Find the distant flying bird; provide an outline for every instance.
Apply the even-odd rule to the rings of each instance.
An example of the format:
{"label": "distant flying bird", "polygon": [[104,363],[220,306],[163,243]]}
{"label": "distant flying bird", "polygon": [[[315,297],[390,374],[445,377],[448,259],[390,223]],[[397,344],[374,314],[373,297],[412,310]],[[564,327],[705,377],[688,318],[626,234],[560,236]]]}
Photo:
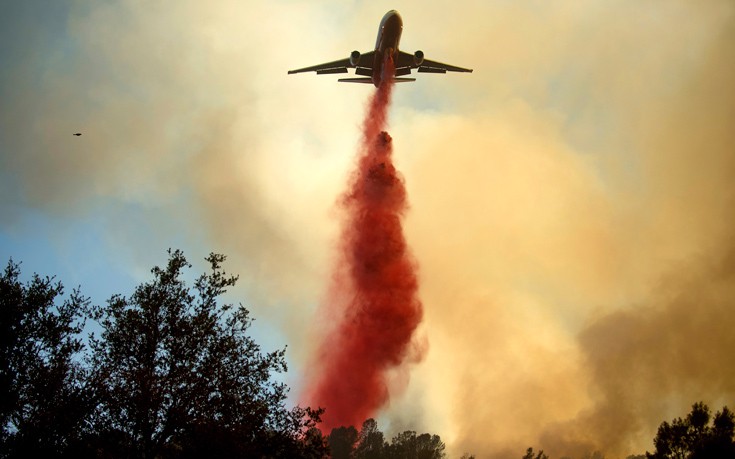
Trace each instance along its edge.
{"label": "distant flying bird", "polygon": [[76,136],[80,136],[83,134],[79,133],[75,133],[72,135]]}

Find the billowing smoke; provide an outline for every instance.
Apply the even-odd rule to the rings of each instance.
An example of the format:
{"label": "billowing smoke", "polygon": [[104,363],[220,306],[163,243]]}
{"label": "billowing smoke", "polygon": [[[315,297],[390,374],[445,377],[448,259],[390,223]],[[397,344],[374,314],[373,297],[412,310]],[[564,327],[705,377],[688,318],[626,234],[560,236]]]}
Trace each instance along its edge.
{"label": "billowing smoke", "polygon": [[[327,297],[322,320],[337,323],[332,330],[325,333],[315,361],[307,376],[305,400],[308,404],[325,408],[323,430],[328,431],[342,425],[359,427],[364,420],[375,415],[376,411],[386,403],[389,395],[386,371],[402,364],[410,347],[412,336],[422,317],[422,307],[417,295],[418,284],[414,261],[408,250],[401,223],[407,204],[403,179],[392,163],[392,138],[384,131],[393,81],[384,79],[370,101],[364,122],[361,152],[357,167],[350,180],[349,189],[339,203],[346,216],[339,246],[340,251],[331,288]],[[389,61],[384,71],[389,76],[394,72]]]}
{"label": "billowing smoke", "polygon": [[[579,457],[598,449],[611,459],[652,450],[657,427],[662,421],[685,415],[693,403],[701,399],[715,409],[735,405],[734,353],[735,299],[733,263],[735,224],[732,211],[735,200],[735,87],[728,76],[735,72],[735,4],[717,1],[700,8],[681,2],[656,2],[656,12],[634,6],[604,9],[606,15],[577,10],[547,12],[544,21],[519,10],[510,23],[529,23],[528,31],[537,35],[539,47],[521,46],[498,69],[527,64],[541,69],[545,57],[534,54],[556,26],[566,43],[579,42],[570,49],[545,48],[554,63],[567,62],[556,85],[545,89],[546,106],[532,95],[482,113],[469,121],[456,116],[431,117],[420,115],[405,137],[413,139],[424,133],[426,148],[408,171],[412,207],[405,226],[422,268],[422,299],[432,350],[411,381],[426,385],[415,397],[434,409],[424,419],[448,434],[458,455],[467,450],[481,457],[521,457],[524,447],[542,448],[553,457]],[[532,77],[527,90],[533,93],[543,79]],[[511,30],[501,43],[521,43]],[[673,33],[672,23],[687,29],[684,35]],[[584,43],[582,30],[595,30]]]}

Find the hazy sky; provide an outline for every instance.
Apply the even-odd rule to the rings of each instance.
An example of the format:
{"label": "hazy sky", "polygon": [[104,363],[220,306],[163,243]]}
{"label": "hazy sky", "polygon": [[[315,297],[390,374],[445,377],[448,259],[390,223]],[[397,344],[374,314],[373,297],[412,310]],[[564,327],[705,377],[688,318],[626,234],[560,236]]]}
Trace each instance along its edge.
{"label": "hazy sky", "polygon": [[166,248],[182,248],[198,271],[210,250],[229,255],[226,267],[242,279],[230,298],[248,305],[256,318],[253,335],[269,349],[287,345],[294,399],[316,336],[324,326],[315,312],[327,289],[338,229],[336,201],[356,160],[360,123],[372,86],[337,84],[335,76],[287,75],[286,70],[345,57],[353,50],[371,50],[380,18],[388,9],[399,9],[404,21],[402,50],[422,49],[428,58],[475,69],[473,74],[419,75],[416,83],[398,85],[389,117],[396,164],[404,173],[411,207],[406,218],[406,235],[419,265],[425,319],[415,345],[429,347],[424,360],[395,372],[391,380],[393,399],[380,418],[385,430],[411,429],[441,434],[453,456],[469,450],[481,457],[519,457],[529,445],[557,456],[602,448],[612,458],[649,450],[659,422],[686,414],[694,401],[735,408],[735,200],[735,3],[729,0],[683,1],[345,1],[68,1],[4,2],[0,12],[0,259],[22,261],[23,273],[54,274],[69,287],[79,285],[98,304],[150,277],[149,268],[166,262]]}

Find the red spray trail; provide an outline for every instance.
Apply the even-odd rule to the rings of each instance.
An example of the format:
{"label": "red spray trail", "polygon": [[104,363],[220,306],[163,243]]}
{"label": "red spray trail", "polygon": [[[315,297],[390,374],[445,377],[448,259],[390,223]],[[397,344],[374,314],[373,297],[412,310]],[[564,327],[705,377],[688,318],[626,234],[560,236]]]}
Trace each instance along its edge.
{"label": "red spray trail", "polygon": [[[340,252],[334,276],[335,281],[327,299],[327,319],[337,322],[334,329],[326,336],[321,346],[316,367],[319,371],[308,380],[304,401],[310,406],[326,408],[321,429],[326,433],[335,427],[352,425],[358,427],[388,401],[386,371],[403,363],[411,342],[412,336],[422,317],[422,306],[417,296],[418,285],[415,264],[408,250],[401,226],[401,218],[407,207],[405,186],[402,178],[393,165],[391,137],[384,131],[393,82],[389,79],[381,84],[372,98],[363,125],[363,136],[358,167],[351,177],[348,190],[340,202],[346,216],[340,242]],[[391,61],[385,71],[388,76],[393,74]]]}

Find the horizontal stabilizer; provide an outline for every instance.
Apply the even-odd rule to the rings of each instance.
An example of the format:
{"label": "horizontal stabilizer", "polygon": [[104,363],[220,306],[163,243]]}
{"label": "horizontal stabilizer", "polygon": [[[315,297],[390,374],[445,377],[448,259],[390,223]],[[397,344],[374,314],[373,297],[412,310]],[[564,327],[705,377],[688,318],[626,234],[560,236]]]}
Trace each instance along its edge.
{"label": "horizontal stabilizer", "polygon": [[[339,82],[360,83],[373,84],[372,78],[344,78],[338,80]],[[415,78],[403,78],[397,77],[392,79],[395,82],[411,82],[415,81]]]}
{"label": "horizontal stabilizer", "polygon": [[327,74],[348,73],[348,71],[346,67],[336,67],[338,68],[316,70],[317,75]]}
{"label": "horizontal stabilizer", "polygon": [[445,74],[448,70],[441,68],[423,67],[419,67],[417,71],[421,73],[430,73]]}
{"label": "horizontal stabilizer", "polygon": [[339,82],[360,83],[374,84],[371,78],[341,78],[343,79],[338,79]]}

